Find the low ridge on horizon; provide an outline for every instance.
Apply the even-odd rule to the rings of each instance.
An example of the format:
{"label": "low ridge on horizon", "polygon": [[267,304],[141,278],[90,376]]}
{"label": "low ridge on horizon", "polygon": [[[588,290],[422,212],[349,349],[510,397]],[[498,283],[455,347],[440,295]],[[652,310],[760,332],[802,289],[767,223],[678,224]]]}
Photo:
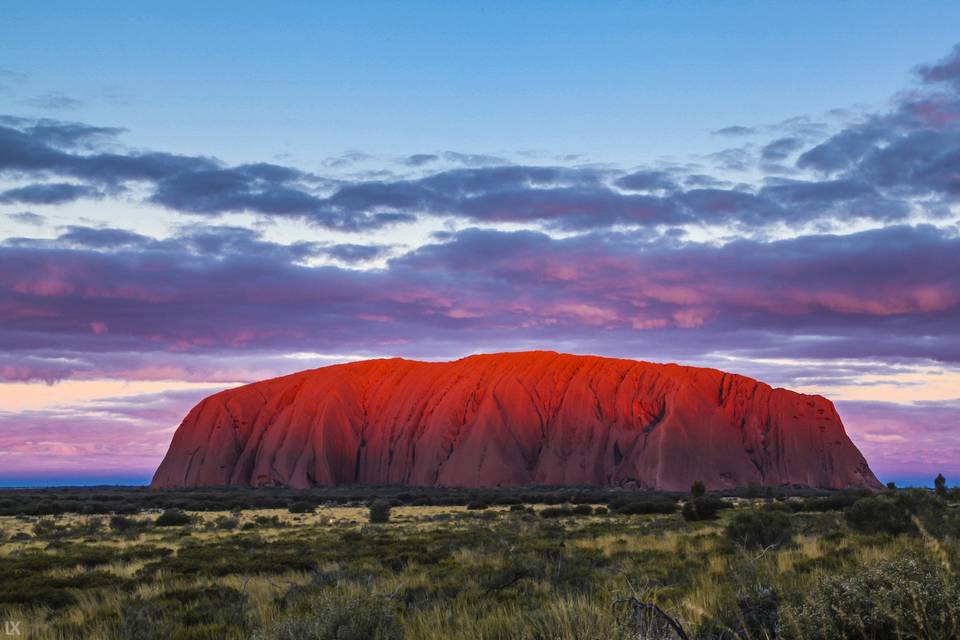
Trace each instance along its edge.
{"label": "low ridge on horizon", "polygon": [[594,485],[682,491],[698,479],[715,489],[751,485],[833,488],[882,486],[848,436],[833,405],[828,399],[777,388],[741,375],[712,369],[546,351],[477,354],[445,363],[391,358],[366,360],[312,369],[223,391],[201,401],[184,419],[150,485],[155,488],[228,485],[305,487],[364,483],[459,486]]}

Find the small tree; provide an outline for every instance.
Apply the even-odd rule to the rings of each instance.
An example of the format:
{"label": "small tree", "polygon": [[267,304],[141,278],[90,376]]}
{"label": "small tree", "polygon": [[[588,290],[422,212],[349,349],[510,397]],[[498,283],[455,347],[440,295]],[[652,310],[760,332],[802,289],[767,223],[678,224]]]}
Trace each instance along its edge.
{"label": "small tree", "polygon": [[701,480],[697,480],[692,484],[690,492],[694,498],[698,498],[704,496],[706,492],[706,488],[704,482]]}
{"label": "small tree", "polygon": [[391,506],[389,502],[381,499],[382,500],[376,500],[371,503],[369,509],[369,522],[375,524],[388,523],[390,518]]}
{"label": "small tree", "polygon": [[896,489],[896,483],[892,481],[888,481],[886,485],[887,489],[892,491]]}
{"label": "small tree", "polygon": [[946,498],[947,496],[946,480],[944,476],[940,472],[937,476],[934,481],[935,492],[939,497]]}

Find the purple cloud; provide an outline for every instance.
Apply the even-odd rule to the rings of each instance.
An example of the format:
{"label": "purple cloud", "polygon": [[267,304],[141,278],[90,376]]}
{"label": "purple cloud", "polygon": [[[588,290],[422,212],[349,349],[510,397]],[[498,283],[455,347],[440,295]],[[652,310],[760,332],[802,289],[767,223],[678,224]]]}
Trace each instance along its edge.
{"label": "purple cloud", "polygon": [[[641,353],[680,353],[679,342],[691,356],[702,357],[720,346],[743,353],[830,357],[905,357],[960,362],[955,330],[960,314],[960,238],[923,226],[887,228],[844,236],[811,236],[774,242],[740,240],[720,247],[623,234],[591,235],[558,240],[541,233],[469,229],[391,259],[386,268],[372,272],[302,265],[299,259],[323,248],[300,248],[269,243],[247,230],[189,230],[168,241],[153,241],[118,230],[70,228],[59,240],[0,245],[0,342],[6,352],[65,351],[92,354],[145,351],[191,354],[234,354],[250,351],[396,352],[417,355],[458,354],[465,344],[584,344],[604,353],[627,345]],[[804,344],[791,340],[797,334],[829,337]]]}

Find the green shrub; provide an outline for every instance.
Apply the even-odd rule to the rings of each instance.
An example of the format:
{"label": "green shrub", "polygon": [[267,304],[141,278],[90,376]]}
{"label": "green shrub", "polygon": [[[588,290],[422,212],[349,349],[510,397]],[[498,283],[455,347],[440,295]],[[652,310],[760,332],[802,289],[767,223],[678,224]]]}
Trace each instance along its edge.
{"label": "green shrub", "polygon": [[870,497],[870,492],[855,491],[837,493],[826,497],[811,498],[800,503],[800,511],[819,512],[842,510],[848,508],[859,499],[865,497]]}
{"label": "green shrub", "polygon": [[308,611],[281,620],[268,631],[260,631],[253,636],[253,640],[402,640],[403,632],[398,616],[392,604],[384,598],[342,594],[335,592],[326,592],[309,601]]}
{"label": "green shrub", "polygon": [[164,511],[155,521],[155,526],[181,526],[190,524],[192,520],[191,516],[178,508],[171,508]]}
{"label": "green shrub", "polygon": [[726,530],[728,537],[741,546],[748,549],[777,547],[788,543],[792,538],[792,524],[790,516],[780,511],[751,509],[736,514],[731,521]]}
{"label": "green shrub", "polygon": [[939,562],[917,554],[909,554],[871,566],[861,567],[844,575],[826,576],[809,592],[794,613],[803,638],[814,640],[831,640],[835,638],[867,638],[874,640],[960,638],[960,591],[956,581]]}
{"label": "green shrub", "polygon": [[[266,516],[264,515],[256,515],[253,523],[246,523],[247,525],[252,524],[255,526],[270,527],[282,527],[284,524],[277,515]],[[255,528],[253,527],[247,527],[245,524],[244,528]]]}
{"label": "green shrub", "polygon": [[729,605],[718,610],[700,626],[695,637],[704,640],[763,640],[774,639],[782,636],[777,633],[780,626],[780,597],[774,589],[755,584],[752,587],[738,592],[735,599],[736,606]]}
{"label": "green shrub", "polygon": [[122,533],[134,530],[139,526],[137,521],[131,518],[121,515],[113,515],[109,521],[109,527],[113,530]]}
{"label": "green shrub", "polygon": [[890,498],[877,496],[879,497],[861,498],[845,511],[845,518],[848,524],[852,529],[865,533],[888,533],[892,535],[911,532],[915,530],[911,521],[910,512],[905,506]]}
{"label": "green shrub", "polygon": [[309,501],[304,500],[302,501],[296,501],[291,503],[288,507],[288,512],[296,514],[301,514],[314,513],[316,506],[315,504]]}
{"label": "green shrub", "polygon": [[218,529],[225,530],[235,530],[239,525],[239,521],[236,517],[228,516],[219,516],[215,521],[215,525]]}
{"label": "green shrub", "polygon": [[658,514],[666,514],[675,513],[677,509],[677,504],[672,500],[667,498],[651,497],[650,498],[629,500],[623,502],[619,501],[612,501],[609,505],[610,510],[620,514],[629,515]]}
{"label": "green shrub", "polygon": [[594,510],[590,505],[586,504],[580,504],[575,506],[572,510],[574,515],[583,516],[588,516],[593,514]]}
{"label": "green shrub", "polygon": [[716,518],[719,511],[727,506],[723,500],[717,497],[710,496],[694,497],[685,503],[682,510],[682,515],[685,520],[692,521],[711,520]]}
{"label": "green shrub", "polygon": [[374,500],[369,507],[369,523],[380,524],[389,522],[391,513],[391,507],[390,503],[384,500]]}
{"label": "green shrub", "polygon": [[136,599],[125,603],[122,608],[117,636],[122,640],[166,640],[171,639],[212,640],[244,634],[248,628],[247,600],[243,593],[231,588],[219,586],[172,590],[144,600]]}

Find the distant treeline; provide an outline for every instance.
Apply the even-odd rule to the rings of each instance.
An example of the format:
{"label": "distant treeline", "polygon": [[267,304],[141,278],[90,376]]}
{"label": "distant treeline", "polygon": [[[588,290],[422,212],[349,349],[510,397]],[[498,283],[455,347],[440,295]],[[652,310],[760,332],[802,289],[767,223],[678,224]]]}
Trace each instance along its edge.
{"label": "distant treeline", "polygon": [[[124,514],[175,508],[192,511],[224,511],[333,505],[366,505],[375,500],[386,500],[393,506],[469,506],[474,509],[500,505],[540,504],[555,505],[604,505],[614,512],[631,513],[670,512],[668,505],[689,496],[688,492],[666,492],[621,488],[551,486],[471,488],[364,485],[305,489],[224,487],[154,490],[144,487],[97,487],[6,489],[0,490],[0,515],[53,515],[63,513],[96,514]],[[819,511],[845,508],[870,491],[827,491],[798,487],[745,488],[711,493],[716,496],[759,498],[782,500],[792,498],[790,508]]]}

